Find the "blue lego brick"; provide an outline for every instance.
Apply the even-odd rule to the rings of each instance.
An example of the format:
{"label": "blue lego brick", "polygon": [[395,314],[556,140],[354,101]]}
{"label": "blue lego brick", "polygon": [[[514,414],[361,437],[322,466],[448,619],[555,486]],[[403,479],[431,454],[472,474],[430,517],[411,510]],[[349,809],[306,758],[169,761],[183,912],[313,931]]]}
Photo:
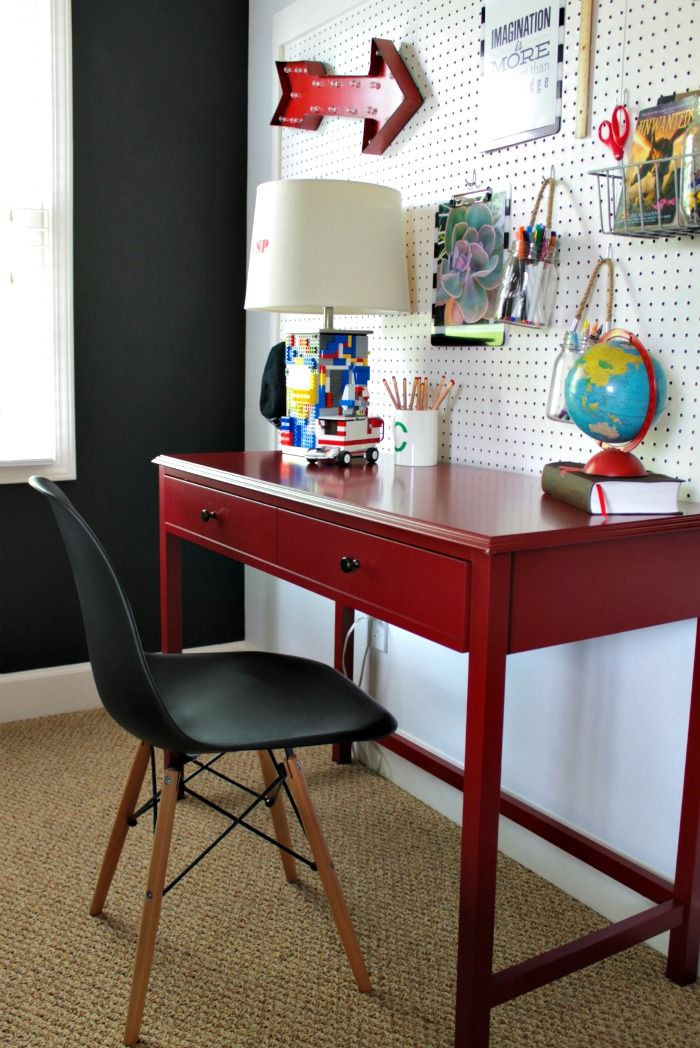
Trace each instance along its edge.
{"label": "blue lego brick", "polygon": [[307,427],[305,420],[295,420],[294,435],[294,443],[298,446],[304,446],[304,435]]}
{"label": "blue lego brick", "polygon": [[319,360],[318,356],[312,355],[303,355],[299,354],[294,350],[290,355],[286,356],[285,363],[290,366],[302,366],[306,367],[313,372],[318,371],[319,365]]}

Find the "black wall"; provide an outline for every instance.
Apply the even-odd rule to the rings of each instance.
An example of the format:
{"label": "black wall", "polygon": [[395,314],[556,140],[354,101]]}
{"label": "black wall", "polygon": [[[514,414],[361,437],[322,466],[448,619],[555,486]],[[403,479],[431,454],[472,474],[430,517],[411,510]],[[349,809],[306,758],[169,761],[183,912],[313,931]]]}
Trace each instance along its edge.
{"label": "black wall", "polygon": [[[73,0],[74,260],[77,480],[63,487],[104,542],[128,590],[147,650],[159,648],[158,605],[157,471],[149,460],[160,452],[239,449],[243,443],[247,33],[247,0]],[[87,657],[77,604],[64,555],[47,504],[26,485],[0,485],[0,672],[84,661]],[[185,644],[191,646],[241,638],[243,628],[241,567],[190,547],[185,558]]]}

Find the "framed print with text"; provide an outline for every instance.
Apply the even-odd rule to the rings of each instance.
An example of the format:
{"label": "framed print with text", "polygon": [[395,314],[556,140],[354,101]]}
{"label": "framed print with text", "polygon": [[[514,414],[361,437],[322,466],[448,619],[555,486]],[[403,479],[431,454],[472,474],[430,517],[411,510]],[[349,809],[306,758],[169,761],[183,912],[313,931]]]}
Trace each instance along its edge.
{"label": "framed print with text", "polygon": [[486,152],[560,131],[563,57],[564,7],[562,0],[553,0],[538,7],[529,0],[485,0],[482,10],[482,67],[480,148]]}

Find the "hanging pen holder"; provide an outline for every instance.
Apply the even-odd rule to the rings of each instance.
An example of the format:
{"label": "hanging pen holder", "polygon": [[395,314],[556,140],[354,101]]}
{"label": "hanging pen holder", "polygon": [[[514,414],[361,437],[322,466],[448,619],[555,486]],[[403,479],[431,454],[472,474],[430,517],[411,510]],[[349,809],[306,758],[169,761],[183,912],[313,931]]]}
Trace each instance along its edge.
{"label": "hanging pen holder", "polygon": [[[548,178],[544,178],[533,207],[528,226],[519,228],[515,236],[510,255],[506,264],[498,301],[498,320],[505,323],[533,327],[545,327],[550,323],[556,294],[557,280],[558,237],[551,227],[552,219],[555,179],[553,174]],[[548,190],[545,224],[536,224],[537,216],[544,194]]]}
{"label": "hanging pen holder", "polygon": [[[567,331],[554,363],[547,402],[546,414],[549,419],[556,422],[571,423],[566,403],[566,380],[578,357],[612,327],[612,316],[614,285],[614,266],[612,257],[598,259],[594,268],[572,322]],[[605,319],[601,325],[597,320],[592,326],[587,319],[581,324],[583,316],[597,281],[598,276],[603,267],[607,268],[608,278]]]}

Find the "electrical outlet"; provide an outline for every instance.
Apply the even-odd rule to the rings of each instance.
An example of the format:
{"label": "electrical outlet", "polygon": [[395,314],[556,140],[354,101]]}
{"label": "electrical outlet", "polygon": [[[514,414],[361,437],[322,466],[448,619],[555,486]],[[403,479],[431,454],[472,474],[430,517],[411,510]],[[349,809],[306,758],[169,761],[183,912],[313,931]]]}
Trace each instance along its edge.
{"label": "electrical outlet", "polygon": [[370,646],[375,650],[386,653],[388,652],[388,627],[386,622],[372,618],[369,625],[369,632]]}

